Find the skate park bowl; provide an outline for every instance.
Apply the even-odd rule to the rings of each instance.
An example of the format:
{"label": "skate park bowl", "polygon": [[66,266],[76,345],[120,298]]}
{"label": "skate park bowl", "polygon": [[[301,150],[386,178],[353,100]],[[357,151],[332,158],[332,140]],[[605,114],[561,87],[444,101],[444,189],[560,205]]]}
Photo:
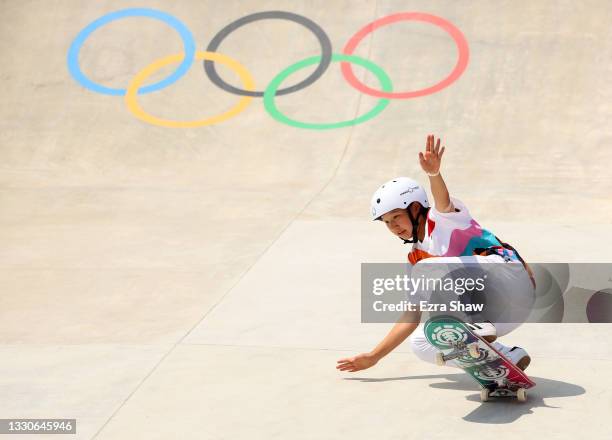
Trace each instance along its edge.
{"label": "skate park bowl", "polygon": [[[608,1],[469,2],[376,0],[242,1],[183,0],[179,2],[1,0],[0,48],[3,58],[0,145],[0,395],[0,419],[76,419],[75,439],[412,438],[490,435],[491,424],[504,425],[494,433],[500,439],[531,436],[608,438],[610,429],[601,422],[610,412],[612,345],[607,342],[612,327],[601,319],[601,308],[610,309],[611,278],[581,276],[576,296],[584,305],[584,322],[524,324],[502,340],[527,348],[533,359],[527,372],[537,384],[524,404],[510,401],[479,402],[477,386],[457,370],[424,363],[411,352],[408,340],[372,368],[353,374],[336,371],[336,360],[374,349],[392,325],[360,322],[360,266],[366,262],[405,262],[409,248],[370,217],[370,196],[382,183],[397,176],[410,176],[429,186],[417,159],[428,134],[439,136],[446,147],[441,170],[451,195],[463,201],[481,224],[518,249],[528,263],[609,263],[612,210],[612,82],[611,8]],[[559,286],[570,284],[577,274],[562,272],[549,275]]]}

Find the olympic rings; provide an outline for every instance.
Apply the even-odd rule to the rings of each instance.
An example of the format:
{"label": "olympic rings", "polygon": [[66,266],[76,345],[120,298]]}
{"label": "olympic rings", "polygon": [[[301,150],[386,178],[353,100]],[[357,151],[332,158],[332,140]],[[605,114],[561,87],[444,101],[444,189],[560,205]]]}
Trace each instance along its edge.
{"label": "olympic rings", "polygon": [[166,23],[175,29],[180,35],[183,41],[185,53],[184,59],[175,72],[168,77],[154,84],[145,87],[138,93],[147,93],[162,89],[172,84],[185,74],[189,69],[192,63],[195,50],[195,42],[191,33],[185,25],[174,17],[164,12],[152,9],[144,8],[129,8],[104,15],[88,25],[82,30],[73,41],[68,52],[68,68],[70,73],[78,83],[95,92],[117,96],[125,95],[126,89],[116,89],[102,86],[92,81],[84,75],[80,68],[78,58],[81,47],[92,32],[104,25],[121,18],[128,17],[137,17],[137,16],[154,18]]}
{"label": "olympic rings", "polygon": [[[320,26],[309,19],[300,15],[282,11],[266,11],[252,14],[241,18],[231,23],[225,27],[215,35],[209,44],[206,50],[209,52],[216,52],[222,41],[231,33],[240,27],[252,22],[265,19],[281,19],[295,22],[309,29],[318,39],[322,51],[320,64],[314,72],[301,82],[293,86],[283,89],[277,91],[277,95],[285,95],[302,89],[313,83],[322,76],[330,64],[332,56],[332,49],[330,39]],[[236,88],[224,82],[217,73],[213,62],[209,61],[204,61],[204,69],[210,80],[216,85],[222,89],[231,93],[242,95],[258,97],[262,97],[265,92],[255,91],[247,91]]]}
{"label": "olympic rings", "polygon": [[[280,112],[275,105],[274,98],[277,94],[278,87],[287,77],[303,68],[320,62],[322,56],[315,56],[301,61],[290,66],[278,74],[271,82],[267,88],[264,95],[264,105],[269,114],[275,119],[288,125],[301,128],[316,129],[330,129],[344,127],[358,124],[366,121],[376,116],[386,108],[391,100],[382,98],[374,108],[365,114],[352,120],[324,124],[318,123],[308,123],[296,121],[287,117]],[[392,84],[390,79],[383,69],[370,61],[356,56],[348,55],[333,54],[331,60],[335,62],[348,62],[357,64],[369,70],[376,75],[383,89],[389,93],[392,89]]]}
{"label": "olympic rings", "polygon": [[[466,69],[469,58],[469,50],[467,42],[461,31],[448,21],[430,14],[414,12],[396,13],[376,20],[364,27],[351,37],[345,46],[342,54],[333,54],[330,39],[318,25],[309,19],[297,14],[281,11],[266,11],[247,15],[227,25],[213,37],[206,51],[196,51],[194,39],[188,28],[176,18],[164,12],[147,8],[129,8],[104,15],[88,25],[77,34],[68,51],[67,62],[69,72],[78,83],[92,91],[109,95],[125,95],[125,102],[129,110],[139,119],[150,124],[165,127],[198,127],[222,122],[242,112],[254,97],[263,97],[265,110],[276,120],[293,127],[322,130],[350,126],[362,123],[376,116],[385,109],[391,99],[405,99],[428,95],[441,90],[456,81]],[[430,87],[415,91],[393,93],[391,81],[383,69],[372,62],[352,55],[354,51],[364,37],[380,27],[406,20],[423,21],[440,27],[452,37],[458,49],[459,55],[455,67],[447,77]],[[162,21],[176,30],[183,41],[184,52],[159,59],[143,69],[131,80],[127,89],[110,88],[93,82],[81,70],[78,59],[81,48],[88,37],[101,26],[124,17],[148,17]],[[279,19],[291,21],[304,26],[316,36],[321,47],[321,54],[307,58],[286,68],[271,81],[263,92],[255,90],[255,82],[246,68],[237,61],[216,51],[226,37],[241,26],[263,19]],[[364,94],[381,98],[376,106],[366,113],[351,120],[332,123],[310,123],[293,120],[279,111],[275,103],[275,97],[300,90],[310,85],[322,76],[332,62],[340,62],[343,75],[350,85]],[[160,90],[174,83],[188,71],[195,59],[204,61],[204,71],[212,82],[223,90],[241,96],[237,104],[228,111],[206,119],[191,121],[178,121],[159,118],[146,112],[137,101],[137,95]],[[359,65],[371,71],[378,79],[382,90],[375,90],[361,83],[352,72],[351,63]],[[220,62],[236,72],[240,78],[244,89],[231,86],[220,78],[215,68],[215,62]],[[278,88],[290,75],[306,67],[319,63],[317,67],[307,78],[292,86],[282,89]],[[164,66],[181,62],[171,75],[156,83],[139,88],[150,75]]]}
{"label": "olympic rings", "polygon": [[467,66],[469,57],[469,50],[467,42],[461,31],[449,22],[439,17],[433,15],[422,13],[397,13],[376,20],[365,26],[350,38],[343,51],[344,54],[351,55],[364,37],[380,27],[401,21],[407,20],[411,20],[428,22],[437,26],[449,33],[456,43],[459,53],[458,60],[452,72],[444,79],[431,87],[411,92],[401,92],[391,93],[383,91],[383,92],[370,88],[363,84],[357,79],[352,71],[350,64],[346,63],[342,63],[341,68],[343,74],[347,81],[355,88],[361,92],[371,96],[400,99],[405,99],[428,95],[436,92],[450,85],[459,78]]}
{"label": "olympic rings", "polygon": [[[157,60],[139,72],[129,84],[125,98],[126,105],[131,112],[138,118],[153,125],[176,128],[189,128],[198,127],[215,124],[231,118],[246,109],[252,99],[250,96],[243,96],[233,108],[219,115],[207,119],[192,121],[181,121],[169,120],[156,117],[145,112],[138,103],[136,97],[138,88],[152,73],[167,65],[183,60],[183,54],[180,53]],[[256,87],[254,80],[246,68],[228,56],[216,53],[197,51],[195,57],[198,60],[210,60],[222,63],[237,73],[247,90],[252,90]]]}

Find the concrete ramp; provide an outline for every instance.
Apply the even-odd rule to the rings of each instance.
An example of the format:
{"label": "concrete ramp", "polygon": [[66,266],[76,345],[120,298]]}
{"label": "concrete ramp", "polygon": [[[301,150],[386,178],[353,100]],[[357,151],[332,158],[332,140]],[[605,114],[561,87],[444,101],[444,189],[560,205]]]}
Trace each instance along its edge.
{"label": "concrete ramp", "polygon": [[[612,11],[607,1],[471,2],[443,1],[179,1],[0,1],[0,52],[3,60],[0,79],[0,418],[76,418],[78,439],[363,439],[481,437],[609,438],[612,354],[608,324],[525,324],[504,339],[527,348],[534,358],[528,372],[538,384],[524,405],[511,400],[480,404],[477,386],[459,371],[424,364],[404,344],[372,369],[348,375],[335,371],[336,360],[373,349],[392,325],[360,323],[360,263],[405,261],[408,248],[368,217],[371,193],[384,181],[403,174],[427,182],[416,158],[430,132],[440,137],[447,149],[442,170],[451,194],[466,202],[475,218],[535,262],[608,262],[612,233],[612,125],[612,41],[609,36]],[[214,64],[216,83],[204,68],[205,59]]]}

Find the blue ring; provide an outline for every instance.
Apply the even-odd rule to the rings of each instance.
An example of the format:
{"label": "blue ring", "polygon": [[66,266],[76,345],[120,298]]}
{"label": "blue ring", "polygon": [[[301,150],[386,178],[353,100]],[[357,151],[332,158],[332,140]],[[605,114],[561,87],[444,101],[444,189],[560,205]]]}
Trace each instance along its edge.
{"label": "blue ring", "polygon": [[178,32],[184,44],[184,59],[175,71],[168,77],[156,83],[138,89],[138,95],[159,90],[172,84],[185,74],[189,69],[193,61],[196,48],[195,42],[191,33],[185,25],[173,16],[157,10],[146,8],[129,8],[107,14],[97,19],[81,30],[71,44],[67,60],[69,72],[76,81],[86,88],[98,93],[116,96],[122,96],[126,94],[126,89],[116,89],[103,86],[92,81],[82,73],[79,63],[79,53],[82,46],[91,33],[100,27],[113,21],[125,17],[148,17],[157,19],[166,23]]}

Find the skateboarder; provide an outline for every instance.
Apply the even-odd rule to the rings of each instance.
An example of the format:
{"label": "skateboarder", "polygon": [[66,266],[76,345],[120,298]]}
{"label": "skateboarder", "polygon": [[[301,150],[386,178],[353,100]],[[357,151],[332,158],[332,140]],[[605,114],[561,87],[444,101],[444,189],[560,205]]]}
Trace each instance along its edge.
{"label": "skateboarder", "polygon": [[[433,135],[428,135],[424,152],[419,152],[420,166],[428,176],[434,204],[430,205],[426,192],[418,182],[405,177],[397,178],[385,183],[374,193],[371,203],[372,220],[381,220],[393,234],[413,246],[407,258],[413,269],[425,267],[432,263],[439,265],[470,264],[479,266],[487,275],[488,290],[504,293],[506,297],[511,296],[512,304],[523,310],[529,309],[535,300],[535,282],[529,266],[524,262],[514,248],[502,242],[489,231],[482,228],[471,216],[465,205],[459,200],[450,196],[440,172],[441,162],[445,149]],[[371,352],[339,360],[336,369],[343,371],[354,372],[371,367],[411,335],[411,347],[417,356],[425,361],[435,363],[437,350],[426,340],[420,320],[421,311],[406,311],[388,334]],[[516,346],[508,347],[494,340],[516,328],[523,321],[504,319],[497,322],[473,322],[468,324],[473,331],[485,339],[520,368],[524,370],[530,364],[530,357],[524,349]]]}

